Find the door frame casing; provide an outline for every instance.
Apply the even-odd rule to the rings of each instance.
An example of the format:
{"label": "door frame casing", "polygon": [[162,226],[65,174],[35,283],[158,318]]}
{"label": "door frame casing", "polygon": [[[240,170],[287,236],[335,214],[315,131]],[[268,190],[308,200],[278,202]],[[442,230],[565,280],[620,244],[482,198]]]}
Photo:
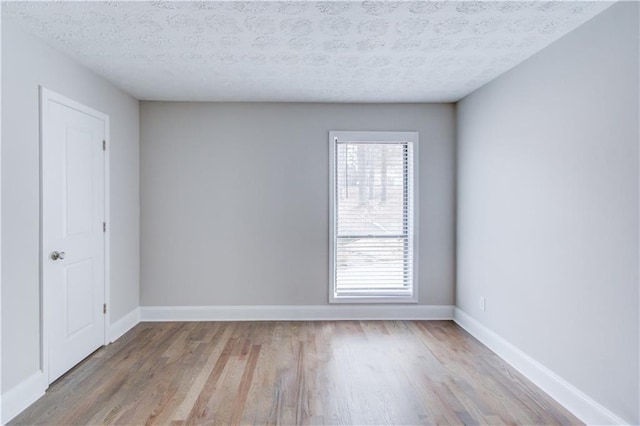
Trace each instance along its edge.
{"label": "door frame casing", "polygon": [[39,133],[40,145],[39,143],[40,161],[39,167],[40,177],[39,181],[40,187],[40,279],[40,325],[41,331],[40,352],[40,368],[44,376],[47,386],[50,384],[49,375],[49,328],[46,321],[51,315],[47,305],[49,297],[47,289],[44,284],[44,266],[48,258],[44,248],[45,227],[44,222],[44,160],[43,156],[44,132],[47,125],[48,117],[46,113],[46,106],[49,101],[53,101],[104,121],[104,138],[107,148],[103,154],[104,194],[104,220],[107,225],[104,234],[104,302],[107,308],[103,323],[104,331],[104,346],[110,342],[109,328],[110,322],[110,181],[110,161],[109,157],[110,137],[110,119],[108,115],[87,106],[39,85],[39,122],[40,126]]}

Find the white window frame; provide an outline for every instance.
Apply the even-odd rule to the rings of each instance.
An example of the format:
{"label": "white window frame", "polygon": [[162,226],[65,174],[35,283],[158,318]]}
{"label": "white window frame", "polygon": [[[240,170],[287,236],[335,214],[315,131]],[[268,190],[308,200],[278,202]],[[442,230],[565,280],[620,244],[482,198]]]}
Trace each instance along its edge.
{"label": "white window frame", "polygon": [[[419,132],[405,131],[329,131],[330,163],[329,184],[330,224],[329,240],[330,254],[330,273],[329,303],[418,303],[419,275],[419,247],[418,243],[419,237],[419,189],[418,185],[419,155]],[[413,276],[411,281],[412,289],[410,295],[382,295],[378,296],[372,295],[363,296],[359,295],[336,295],[336,251],[337,247],[336,232],[336,183],[335,179],[336,169],[336,147],[337,141],[347,141],[357,143],[395,142],[404,141],[412,143],[413,147],[413,231]]]}

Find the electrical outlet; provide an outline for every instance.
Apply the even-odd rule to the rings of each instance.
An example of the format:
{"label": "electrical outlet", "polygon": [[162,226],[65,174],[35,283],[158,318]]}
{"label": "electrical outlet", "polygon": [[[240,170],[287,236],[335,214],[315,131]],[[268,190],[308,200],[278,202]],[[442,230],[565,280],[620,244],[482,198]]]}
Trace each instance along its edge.
{"label": "electrical outlet", "polygon": [[481,296],[479,300],[479,306],[482,311],[486,311],[486,301],[485,297]]}

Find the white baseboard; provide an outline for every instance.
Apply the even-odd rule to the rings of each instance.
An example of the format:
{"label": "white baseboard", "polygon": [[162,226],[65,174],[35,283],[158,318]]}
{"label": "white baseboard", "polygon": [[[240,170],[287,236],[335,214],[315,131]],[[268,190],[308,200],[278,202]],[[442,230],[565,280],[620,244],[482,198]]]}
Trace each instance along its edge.
{"label": "white baseboard", "polygon": [[137,307],[129,313],[111,325],[109,331],[109,342],[114,342],[135,326],[140,322],[140,309],[141,308]]}
{"label": "white baseboard", "polygon": [[146,306],[140,307],[141,321],[247,321],[304,320],[309,321],[320,320],[453,320],[454,307],[449,305],[349,305],[313,305],[309,306]]}
{"label": "white baseboard", "polygon": [[460,309],[455,308],[454,321],[531,381],[586,424],[595,425],[625,425],[631,423],[622,419],[589,397],[578,389],[496,333]]}
{"label": "white baseboard", "polygon": [[46,378],[41,370],[34,374],[11,389],[3,393],[2,398],[2,424],[6,424],[37,400],[44,395],[47,388]]}

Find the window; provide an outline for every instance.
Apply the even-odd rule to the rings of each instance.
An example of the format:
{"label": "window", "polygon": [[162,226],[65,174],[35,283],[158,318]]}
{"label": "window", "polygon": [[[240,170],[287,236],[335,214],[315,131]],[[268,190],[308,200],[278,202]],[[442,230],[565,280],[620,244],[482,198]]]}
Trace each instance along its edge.
{"label": "window", "polygon": [[330,186],[331,218],[330,229],[331,283],[330,302],[417,302],[416,280],[417,272],[417,249],[415,184],[417,171],[414,167],[414,158],[417,154],[418,132],[330,132]]}

